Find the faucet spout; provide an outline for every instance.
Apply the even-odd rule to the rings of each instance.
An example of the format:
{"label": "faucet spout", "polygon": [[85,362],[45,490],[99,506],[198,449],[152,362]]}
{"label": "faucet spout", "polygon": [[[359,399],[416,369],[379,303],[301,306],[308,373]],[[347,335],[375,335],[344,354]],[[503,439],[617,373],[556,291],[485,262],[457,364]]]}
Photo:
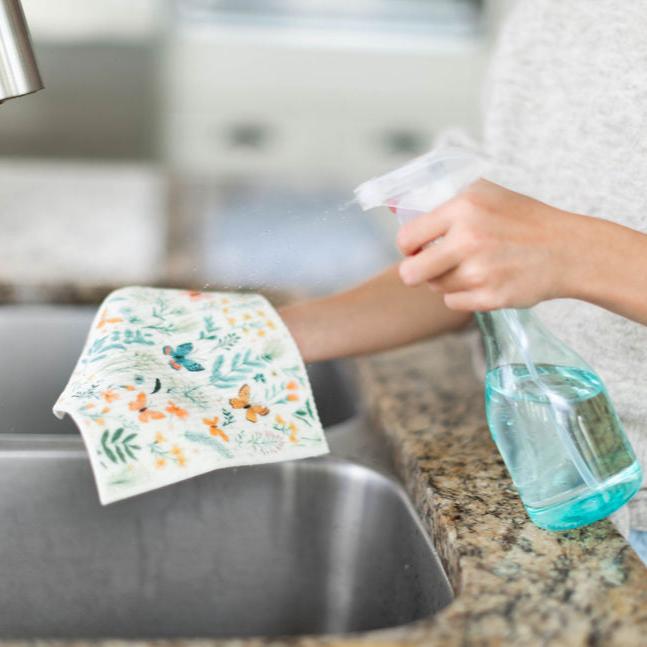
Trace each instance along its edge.
{"label": "faucet spout", "polygon": [[20,0],[0,0],[0,103],[9,99],[38,91],[44,88],[33,50],[28,28]]}

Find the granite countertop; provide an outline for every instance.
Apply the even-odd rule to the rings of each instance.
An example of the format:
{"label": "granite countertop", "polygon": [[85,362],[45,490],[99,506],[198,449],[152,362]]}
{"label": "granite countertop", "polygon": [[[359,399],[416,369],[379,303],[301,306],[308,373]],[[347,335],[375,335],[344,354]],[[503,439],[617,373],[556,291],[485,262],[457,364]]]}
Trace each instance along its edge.
{"label": "granite countertop", "polygon": [[402,478],[432,536],[456,594],[455,600],[436,616],[402,631],[402,643],[449,646],[456,645],[617,645],[622,647],[647,644],[647,569],[609,521],[602,521],[583,529],[561,533],[545,532],[529,522],[486,427],[481,383],[474,377],[467,344],[460,336],[451,336],[417,347],[361,361],[361,381],[372,416],[389,439]]}
{"label": "granite countertop", "polygon": [[647,644],[647,569],[611,523],[604,520],[584,529],[562,533],[550,533],[535,527],[527,517],[490,437],[484,418],[482,388],[472,370],[468,346],[462,336],[451,336],[425,344],[361,360],[358,364],[364,403],[376,424],[376,433],[385,433],[406,488],[435,542],[457,597],[436,616],[402,627],[347,636],[299,637],[283,639],[143,641],[107,641],[91,642],[42,641],[47,647],[90,644],[114,647],[164,645],[202,647],[298,647],[367,645],[484,646],[635,646]]}

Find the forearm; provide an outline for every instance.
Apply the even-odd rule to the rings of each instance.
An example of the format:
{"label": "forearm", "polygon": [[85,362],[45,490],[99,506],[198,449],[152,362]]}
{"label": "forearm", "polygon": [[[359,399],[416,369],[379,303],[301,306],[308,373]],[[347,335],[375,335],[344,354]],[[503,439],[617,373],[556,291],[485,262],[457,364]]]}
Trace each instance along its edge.
{"label": "forearm", "polygon": [[313,301],[299,303],[285,307],[280,312],[295,339],[306,362],[382,351],[460,327],[470,320],[469,314],[449,310],[444,304],[442,296],[434,294],[424,286],[417,288],[408,288],[403,285],[398,274],[396,265],[363,284],[346,292]]}
{"label": "forearm", "polygon": [[577,252],[568,264],[570,270],[565,273],[568,278],[568,284],[565,290],[565,296],[582,299],[638,322],[647,325],[647,235],[618,224],[594,218],[583,217],[577,244]]}

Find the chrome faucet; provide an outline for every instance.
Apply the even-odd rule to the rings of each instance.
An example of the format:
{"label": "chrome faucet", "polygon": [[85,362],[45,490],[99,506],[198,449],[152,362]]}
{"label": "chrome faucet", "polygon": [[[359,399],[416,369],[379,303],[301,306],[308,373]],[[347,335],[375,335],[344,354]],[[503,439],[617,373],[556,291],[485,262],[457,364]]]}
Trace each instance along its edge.
{"label": "chrome faucet", "polygon": [[33,51],[29,32],[20,0],[0,0],[0,102],[37,91],[44,88]]}

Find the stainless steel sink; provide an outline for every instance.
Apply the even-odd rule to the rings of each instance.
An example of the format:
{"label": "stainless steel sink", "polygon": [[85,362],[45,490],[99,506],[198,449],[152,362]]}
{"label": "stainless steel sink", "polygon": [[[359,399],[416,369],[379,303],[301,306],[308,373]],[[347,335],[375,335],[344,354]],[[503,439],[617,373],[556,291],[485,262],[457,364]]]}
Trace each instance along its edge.
{"label": "stainless steel sink", "polygon": [[[52,423],[51,408],[64,387],[76,363],[96,309],[83,307],[34,305],[30,306],[0,306],[0,339],[3,343],[3,362],[6,369],[0,379],[0,433],[78,433],[76,427],[67,416],[61,423]],[[357,412],[348,369],[341,364],[328,362],[309,366],[309,373],[315,397],[324,427],[330,427],[350,418]]]}
{"label": "stainless steel sink", "polygon": [[[387,453],[378,435],[357,415],[328,430],[332,456],[302,461],[219,471],[106,507],[100,506],[87,459],[79,437],[66,433],[49,409],[72,366],[87,327],[88,312],[0,307],[0,330],[10,361],[0,384],[1,407],[5,433],[0,433],[0,638],[141,638],[270,636],[351,632],[397,626],[432,614],[450,602],[451,591],[434,550],[403,489],[390,471]],[[345,417],[334,408],[335,397],[345,398],[350,408],[355,399],[351,384],[335,364],[327,366],[314,378],[318,397],[330,398],[332,420]],[[28,331],[35,331],[34,347],[25,341]]]}

